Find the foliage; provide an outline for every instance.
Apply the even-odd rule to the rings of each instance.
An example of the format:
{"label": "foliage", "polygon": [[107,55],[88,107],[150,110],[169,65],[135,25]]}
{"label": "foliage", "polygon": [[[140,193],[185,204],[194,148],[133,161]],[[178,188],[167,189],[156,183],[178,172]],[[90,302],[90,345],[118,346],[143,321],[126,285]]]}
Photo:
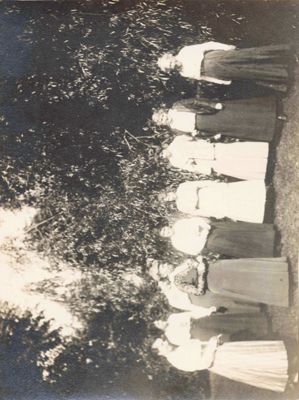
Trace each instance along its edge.
{"label": "foliage", "polygon": [[[13,207],[28,203],[41,209],[39,218],[30,232],[31,246],[50,257],[63,259],[84,272],[84,279],[66,300],[75,313],[86,319],[88,328],[85,334],[71,344],[58,356],[50,374],[63,392],[79,386],[84,390],[95,388],[102,391],[123,387],[129,392],[138,386],[137,377],[148,390],[147,397],[175,399],[175,392],[184,389],[183,397],[200,398],[206,389],[201,374],[185,374],[175,371],[151,353],[149,346],[157,333],[151,330],[151,321],[168,310],[159,292],[146,275],[146,258],[150,256],[172,261],[181,256],[173,253],[167,244],[157,239],[155,230],[174,216],[174,209],[158,203],[157,194],[167,187],[175,187],[184,180],[197,177],[170,169],[158,158],[161,146],[172,139],[168,130],[156,129],[149,121],[153,107],[170,104],[179,98],[193,96],[197,91],[219,97],[239,93],[240,89],[232,86],[230,93],[203,83],[198,89],[193,82],[162,74],[156,67],[157,56],[164,51],[175,50],[183,45],[212,39],[235,44],[270,42],[292,24],[282,24],[280,32],[269,30],[269,37],[260,34],[265,23],[263,16],[268,6],[260,6],[263,12],[249,12],[244,18],[242,1],[235,5],[219,2],[185,0],[111,1],[37,3],[18,2],[0,5],[4,28],[0,27],[1,38],[8,50],[3,56],[1,68],[1,130],[0,143],[4,153],[0,160],[0,187],[2,204]],[[123,273],[135,273],[146,282],[136,287],[123,278]]]}
{"label": "foliage", "polygon": [[1,303],[0,328],[1,335],[0,354],[0,373],[1,381],[0,394],[7,399],[13,399],[24,398],[30,394],[33,396],[37,393],[42,393],[47,394],[49,389],[43,381],[43,370],[48,361],[46,354],[61,344],[59,332],[55,331],[49,331],[49,322],[45,321],[42,315],[34,318],[29,312],[22,314],[18,310],[10,308],[8,304]]}

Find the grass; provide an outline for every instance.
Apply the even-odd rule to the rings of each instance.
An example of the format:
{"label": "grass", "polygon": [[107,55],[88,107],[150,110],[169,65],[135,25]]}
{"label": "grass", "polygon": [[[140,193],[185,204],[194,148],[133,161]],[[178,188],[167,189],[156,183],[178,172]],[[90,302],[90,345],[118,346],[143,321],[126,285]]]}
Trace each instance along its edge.
{"label": "grass", "polygon": [[[271,306],[266,308],[272,320],[272,329],[278,336],[283,338],[288,337],[298,340],[298,316],[299,312],[298,295],[298,265],[299,243],[299,112],[298,108],[299,92],[299,87],[295,85],[284,101],[284,112],[287,116],[288,120],[285,124],[280,140],[277,146],[275,167],[273,180],[275,191],[275,217],[274,222],[281,235],[281,254],[288,257],[290,269],[290,308],[285,308]],[[211,374],[210,373],[211,391],[213,400],[255,400],[286,399],[288,400],[298,398],[294,392],[287,392],[282,395],[273,392],[257,389],[251,386],[245,385]],[[297,67],[295,75],[295,83],[299,82],[299,72]]]}

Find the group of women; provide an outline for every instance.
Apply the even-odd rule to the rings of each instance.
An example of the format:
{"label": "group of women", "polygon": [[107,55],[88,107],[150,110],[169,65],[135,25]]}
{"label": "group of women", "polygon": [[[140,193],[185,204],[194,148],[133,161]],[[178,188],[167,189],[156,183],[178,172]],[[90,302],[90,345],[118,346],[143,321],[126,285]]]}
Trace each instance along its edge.
{"label": "group of women", "polygon": [[[168,126],[176,137],[161,154],[174,168],[207,175],[213,172],[239,179],[232,182],[221,182],[207,179],[181,183],[176,191],[161,195],[161,200],[176,202],[177,209],[187,215],[170,226],[161,228],[160,236],[171,239],[172,246],[189,257],[177,267],[154,260],[150,261],[149,273],[154,278],[168,299],[171,306],[181,311],[173,314],[165,321],[156,321],[155,325],[163,332],[163,336],[154,342],[153,347],[175,367],[186,372],[206,369],[234,380],[261,388],[282,392],[296,378],[290,372],[290,365],[297,362],[295,356],[290,360],[284,341],[264,339],[269,332],[269,321],[261,309],[262,304],[289,307],[289,277],[287,260],[283,257],[275,257],[275,227],[271,224],[263,223],[267,190],[265,184],[269,147],[279,124],[287,118],[278,112],[277,100],[275,94],[260,97],[225,101],[197,98],[178,101],[169,109],[160,109],[154,112],[153,120],[156,124]],[[289,70],[292,54],[289,45],[275,45],[246,49],[238,49],[234,46],[213,42],[183,47],[177,55],[165,54],[158,60],[159,67],[165,72],[175,71],[184,77],[227,85],[234,80],[245,80],[277,91],[286,92],[289,82]],[[210,252],[217,255],[215,261],[208,263],[203,256]],[[219,141],[221,135],[235,140]]]}

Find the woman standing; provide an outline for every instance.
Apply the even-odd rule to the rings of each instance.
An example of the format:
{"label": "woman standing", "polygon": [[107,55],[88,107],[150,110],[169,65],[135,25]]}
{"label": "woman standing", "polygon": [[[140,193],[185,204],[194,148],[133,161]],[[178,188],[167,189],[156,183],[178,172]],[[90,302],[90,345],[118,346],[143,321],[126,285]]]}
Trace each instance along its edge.
{"label": "woman standing", "polygon": [[268,143],[262,142],[246,142],[224,143],[210,143],[205,140],[199,139],[195,139],[186,135],[178,135],[172,142],[162,153],[162,157],[166,158],[175,167],[192,172],[209,175],[214,171],[219,174],[227,175],[233,177],[244,180],[265,180],[268,158]]}
{"label": "woman standing", "polygon": [[233,259],[219,260],[212,262],[206,267],[201,257],[191,263],[185,263],[175,269],[170,276],[171,281],[180,290],[189,294],[205,295],[206,291],[233,299],[279,306],[284,307],[289,307],[289,281],[288,266],[286,258],[282,257],[278,258],[268,258],[260,259],[256,258],[244,259]]}
{"label": "woman standing", "polygon": [[269,87],[279,91],[286,92],[289,78],[288,70],[291,59],[291,50],[289,45],[272,45],[253,48],[242,49],[238,49],[234,46],[211,41],[206,43],[188,46],[183,47],[176,56],[169,53],[164,54],[158,61],[158,65],[164,72],[177,71],[184,77],[211,82],[219,84],[230,84],[232,80],[240,80],[253,81],[257,84]]}
{"label": "woman standing", "polygon": [[249,301],[245,301],[213,293],[207,290],[203,296],[203,293],[199,294],[196,287],[193,288],[189,286],[189,290],[183,290],[174,284],[172,274],[176,274],[188,267],[193,266],[195,273],[198,266],[198,261],[191,259],[186,259],[180,266],[176,267],[171,264],[159,262],[156,259],[154,264],[149,269],[149,273],[154,279],[158,281],[158,284],[171,306],[179,310],[190,311],[197,314],[200,312],[201,316],[206,316],[216,312],[220,312],[225,311],[230,314],[235,313],[235,314],[254,313],[256,314],[260,312],[260,305]]}
{"label": "woman standing", "polygon": [[176,134],[188,133],[201,138],[209,137],[220,134],[226,136],[245,140],[270,142],[275,134],[277,119],[285,119],[285,116],[277,116],[277,100],[274,96],[234,100],[226,100],[219,102],[206,99],[199,99],[193,98],[179,101],[174,104],[171,109],[161,109],[153,113],[152,119],[156,124],[169,126]]}
{"label": "woman standing", "polygon": [[261,224],[242,222],[212,222],[206,219],[199,217],[179,219],[172,227],[166,226],[160,230],[160,236],[171,239],[172,246],[182,252],[195,256],[201,253],[203,250],[237,258],[240,257],[252,258],[257,257],[274,257],[275,230],[273,224]]}
{"label": "woman standing", "polygon": [[231,314],[227,313],[223,314],[218,314],[214,313],[208,316],[197,317],[188,312],[172,313],[166,321],[159,320],[154,322],[155,326],[159,329],[163,331],[167,339],[170,343],[178,346],[187,342],[191,339],[197,339],[203,342],[210,340],[213,336],[217,336],[219,334],[225,335],[230,340],[234,334],[239,334],[260,337],[265,336],[268,332],[268,322],[266,317],[263,313],[249,314],[243,313],[235,314]]}
{"label": "woman standing", "polygon": [[281,393],[285,391],[288,381],[288,360],[287,351],[284,342],[279,340],[273,341],[268,340],[231,342],[222,343],[221,336],[213,337],[207,342],[202,342],[196,339],[192,339],[178,347],[174,347],[167,341],[161,339],[157,339],[152,346],[161,355],[165,357],[171,365],[180,370],[193,372],[207,369],[212,372],[236,381],[257,387]]}
{"label": "woman standing", "polygon": [[266,188],[264,182],[260,180],[245,181],[226,183],[228,182],[218,182],[211,180],[203,180],[199,181],[188,181],[180,184],[175,192],[170,192],[160,195],[160,200],[169,201],[176,201],[176,205],[179,211],[196,216],[209,217],[220,219],[227,217],[233,220],[256,223],[262,223],[264,219],[266,196]]}

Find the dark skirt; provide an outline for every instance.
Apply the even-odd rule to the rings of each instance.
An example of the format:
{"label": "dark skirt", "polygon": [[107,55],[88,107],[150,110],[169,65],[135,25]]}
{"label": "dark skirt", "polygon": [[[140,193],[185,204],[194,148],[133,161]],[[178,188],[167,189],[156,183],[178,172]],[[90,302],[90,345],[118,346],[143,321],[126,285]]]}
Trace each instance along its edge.
{"label": "dark skirt", "polygon": [[257,337],[267,335],[268,331],[268,322],[266,316],[260,313],[251,314],[243,313],[237,314],[214,314],[196,320],[192,320],[191,325],[191,332],[190,330],[191,339],[198,339],[202,341],[207,341],[212,337],[220,334],[227,335],[231,335],[243,332],[247,332]]}
{"label": "dark skirt", "polygon": [[267,97],[261,97],[248,99],[232,100],[223,101],[224,108],[214,114],[196,114],[196,127],[202,134],[202,136],[212,136],[219,133],[224,135],[247,140],[270,142],[273,138],[275,131],[277,118],[277,101],[275,97],[271,96]]}
{"label": "dark skirt", "polygon": [[275,232],[273,224],[265,224],[241,222],[214,222],[210,224],[212,226],[206,243],[205,250],[236,258],[273,257],[274,255]]}
{"label": "dark skirt", "polygon": [[208,288],[212,292],[236,299],[247,301],[253,301],[276,306],[289,307],[289,282],[288,265],[285,258],[276,258],[254,259],[220,260],[210,264],[208,268],[207,281]]}
{"label": "dark skirt", "polygon": [[189,296],[191,303],[197,306],[202,307],[208,308],[213,306],[217,308],[217,309],[221,307],[226,309],[229,314],[235,313],[239,314],[250,313],[258,313],[260,310],[260,303],[245,301],[233,298],[228,296],[224,296],[216,293],[212,293],[211,291],[207,290],[204,294],[200,295],[189,294]]}
{"label": "dark skirt", "polygon": [[281,91],[286,91],[289,78],[288,70],[291,59],[291,50],[289,45],[271,45],[260,47],[225,51],[223,50],[215,50],[207,52],[205,54],[201,69],[201,75],[224,80],[253,80],[257,84],[269,87]]}

